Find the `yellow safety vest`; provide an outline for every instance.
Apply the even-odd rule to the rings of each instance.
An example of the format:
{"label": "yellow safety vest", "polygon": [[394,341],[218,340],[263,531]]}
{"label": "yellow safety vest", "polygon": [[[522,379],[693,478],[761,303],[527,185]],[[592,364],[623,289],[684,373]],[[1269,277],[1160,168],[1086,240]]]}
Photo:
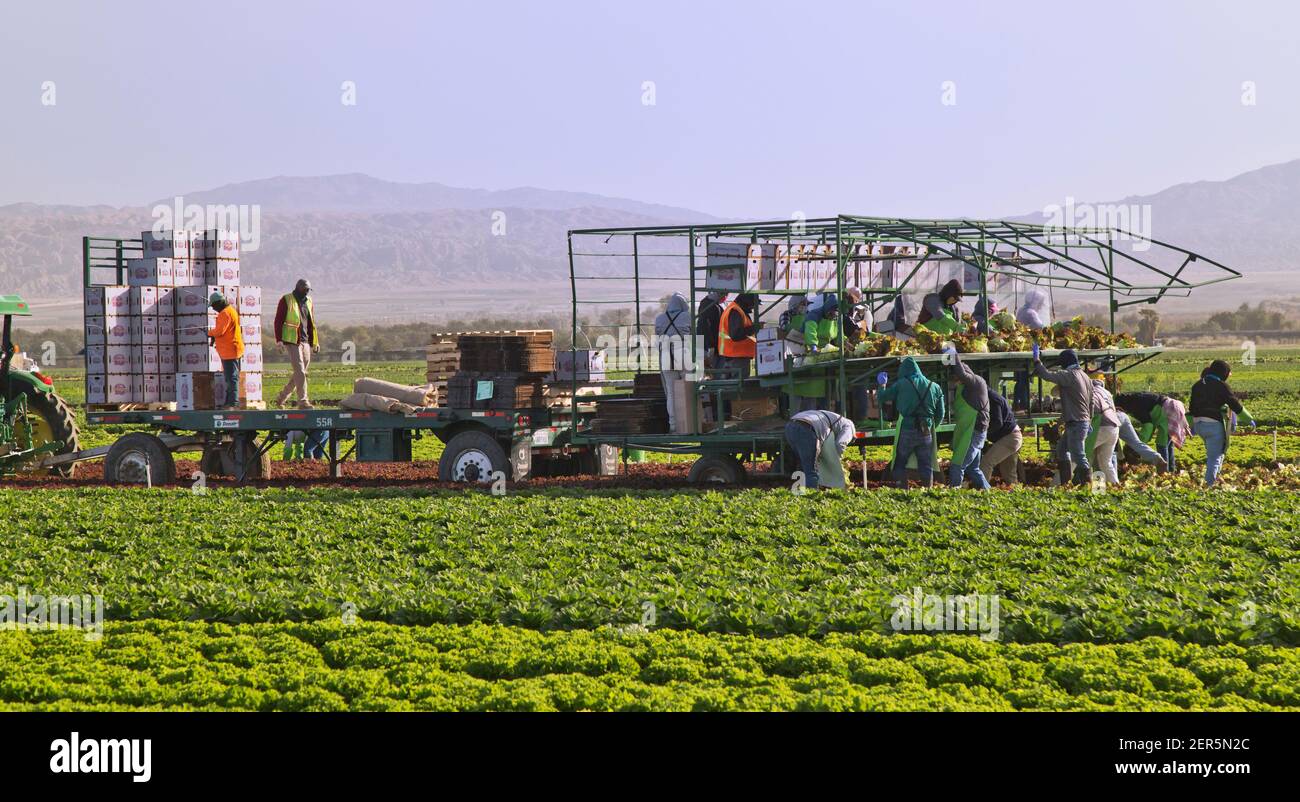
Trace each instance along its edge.
{"label": "yellow safety vest", "polygon": [[[299,333],[302,323],[297,299],[292,292],[283,296],[282,300],[285,304],[286,312],[280,338],[284,343],[295,344],[299,341]],[[318,344],[318,327],[315,322],[313,301],[309,296],[306,300],[307,309],[312,321],[312,336],[311,345],[315,348]]]}

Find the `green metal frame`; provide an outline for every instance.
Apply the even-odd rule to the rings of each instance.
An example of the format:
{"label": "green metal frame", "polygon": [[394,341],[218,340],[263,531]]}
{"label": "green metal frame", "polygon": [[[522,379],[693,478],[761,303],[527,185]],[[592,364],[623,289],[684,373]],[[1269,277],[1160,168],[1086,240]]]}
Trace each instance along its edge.
{"label": "green metal frame", "polygon": [[[979,272],[980,295],[987,295],[989,276],[1005,275],[1030,285],[1107,293],[1111,333],[1115,331],[1115,312],[1124,306],[1189,295],[1192,290],[1240,277],[1241,273],[1219,262],[1180,247],[1115,228],[1058,228],[1016,221],[910,219],[840,214],[834,217],[693,225],[578,229],[568,231],[573,349],[579,347],[580,307],[590,304],[635,304],[636,333],[643,333],[640,303],[646,280],[688,282],[693,331],[694,316],[706,266],[696,244],[717,241],[835,246],[837,268],[833,291],[842,301],[849,267],[856,261],[917,263],[901,282],[881,287],[862,287],[875,314],[909,288],[925,263],[936,260],[968,264]],[[595,435],[579,432],[576,416],[572,423],[574,443],[604,443],[674,453],[710,453],[749,448],[768,451],[780,448],[781,432],[759,433],[728,429],[691,435]],[[849,381],[861,381],[897,358],[856,359],[846,356],[841,326],[838,359],[794,370],[799,377],[822,375],[836,378],[840,407],[844,409]],[[1155,357],[1159,348],[1081,352],[1081,357],[1104,360],[1113,374]],[[583,298],[578,288],[588,282],[631,281],[634,297],[615,299]],[[579,274],[577,259],[600,258],[631,259],[630,268],[611,275]],[[643,277],[642,261],[652,254],[656,260],[677,259],[686,261],[685,275]],[[999,361],[1028,368],[1028,354],[971,354],[962,359]],[[853,252],[862,244],[908,246],[913,252],[860,256]],[[604,243],[628,238],[631,248],[591,252],[574,245],[595,239]],[[701,394],[739,390],[741,382],[715,379],[701,383]],[[685,248],[669,253],[647,251],[646,242],[685,238]],[[777,386],[792,381],[788,372],[780,377],[749,379],[757,386]],[[755,290],[764,297],[800,294],[807,290]],[[1189,265],[1198,264],[1210,274],[1194,280],[1186,274]],[[1120,244],[1137,240],[1148,244],[1140,252]],[[892,437],[893,429],[881,425],[873,437]],[[1138,273],[1140,280],[1123,276],[1117,265]],[[1178,262],[1177,268],[1161,267],[1161,261]],[[581,382],[573,378],[574,395]],[[773,305],[759,311],[759,320]]]}

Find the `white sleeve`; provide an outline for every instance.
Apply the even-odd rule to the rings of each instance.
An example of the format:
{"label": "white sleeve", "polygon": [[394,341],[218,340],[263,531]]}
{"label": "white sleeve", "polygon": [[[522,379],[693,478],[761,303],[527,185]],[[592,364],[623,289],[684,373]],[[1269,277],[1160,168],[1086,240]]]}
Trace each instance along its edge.
{"label": "white sleeve", "polygon": [[845,417],[841,417],[837,423],[835,428],[837,439],[837,445],[841,454],[845,451],[848,445],[852,443],[855,438],[855,427],[851,421]]}

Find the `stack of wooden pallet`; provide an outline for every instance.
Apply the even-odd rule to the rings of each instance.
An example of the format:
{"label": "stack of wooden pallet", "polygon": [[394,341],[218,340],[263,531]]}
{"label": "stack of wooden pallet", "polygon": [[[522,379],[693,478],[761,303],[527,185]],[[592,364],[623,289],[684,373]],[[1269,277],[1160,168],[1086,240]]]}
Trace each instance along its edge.
{"label": "stack of wooden pallet", "polygon": [[596,414],[592,424],[592,432],[596,434],[659,434],[668,432],[668,423],[664,398],[639,398],[632,396],[612,396],[607,398],[596,397]]}
{"label": "stack of wooden pallet", "polygon": [[426,382],[434,385],[437,396],[437,407],[448,407],[447,390],[447,382],[459,369],[460,356],[457,345],[457,334],[443,333],[434,333],[426,349]]}
{"label": "stack of wooden pallet", "polygon": [[543,377],[554,370],[553,334],[552,330],[518,330],[508,331],[463,333],[456,336],[457,370],[447,381],[447,403],[455,408],[501,410],[539,408],[547,406]]}

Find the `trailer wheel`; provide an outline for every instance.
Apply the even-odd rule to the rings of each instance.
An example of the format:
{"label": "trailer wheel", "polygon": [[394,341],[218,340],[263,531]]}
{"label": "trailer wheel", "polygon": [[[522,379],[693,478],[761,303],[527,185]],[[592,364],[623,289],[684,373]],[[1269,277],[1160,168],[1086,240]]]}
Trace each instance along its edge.
{"label": "trailer wheel", "polygon": [[746,472],[741,462],[733,456],[704,456],[697,460],[692,466],[688,476],[690,482],[696,484],[743,484],[746,477]]}
{"label": "trailer wheel", "polygon": [[[247,464],[244,480],[249,481],[270,478],[270,457],[268,452],[257,459],[257,448],[256,443],[245,439],[237,439],[234,441],[205,446],[200,462],[200,469],[204,474],[237,477],[239,473],[239,465],[241,461]],[[239,460],[240,448],[243,448],[243,460]]]}
{"label": "trailer wheel", "polygon": [[499,470],[511,476],[511,464],[504,449],[492,436],[480,431],[465,431],[453,436],[446,446],[439,462],[439,479],[443,481],[489,483],[493,474]]}
{"label": "trailer wheel", "polygon": [[137,432],[124,435],[111,446],[104,460],[104,478],[106,482],[142,484],[151,483],[156,485],[171,484],[175,479],[175,463],[171,452],[161,440],[152,434]]}

